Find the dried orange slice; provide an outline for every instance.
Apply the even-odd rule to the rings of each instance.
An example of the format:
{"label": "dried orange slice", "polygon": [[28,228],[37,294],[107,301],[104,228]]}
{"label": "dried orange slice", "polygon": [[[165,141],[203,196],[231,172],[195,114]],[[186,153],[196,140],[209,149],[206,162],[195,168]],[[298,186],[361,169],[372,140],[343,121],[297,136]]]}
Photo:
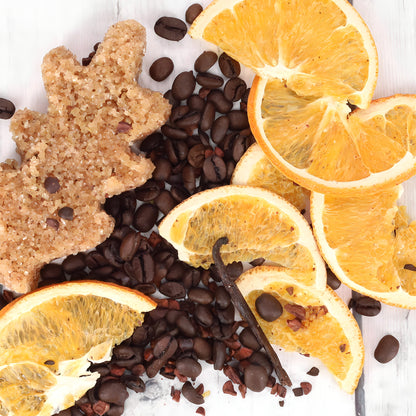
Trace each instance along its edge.
{"label": "dried orange slice", "polygon": [[258,144],[254,143],[243,155],[240,159],[235,168],[231,180],[231,184],[238,185],[246,185],[262,187],[276,193],[294,205],[299,211],[304,212],[309,203],[310,192],[304,188],[298,185],[289,179],[278,170],[268,159]]}
{"label": "dried orange slice", "polygon": [[325,266],[320,256],[309,225],[297,209],[278,195],[265,189],[247,186],[228,185],[197,193],[181,203],[168,213],[159,226],[159,233],[177,249],[179,258],[195,267],[201,266],[207,268],[212,264],[212,249],[216,241],[222,237],[228,237],[229,243],[221,247],[221,255],[226,264],[236,261],[251,261],[258,258],[263,258],[270,262],[295,270],[305,284],[323,287],[327,284]]}
{"label": "dried orange slice", "polygon": [[140,326],[143,319],[143,313],[153,309],[157,304],[139,292],[108,283],[87,281],[58,284],[40,289],[18,298],[0,311],[0,414],[25,416],[46,415],[54,414],[70,406],[89,389],[94,386],[99,374],[88,372],[89,363],[109,360],[113,346],[121,342],[132,334],[135,327]]}
{"label": "dried orange slice", "polygon": [[206,40],[217,45],[228,54],[264,78],[278,78],[285,81],[286,85],[300,96],[325,97],[335,97],[338,101],[347,102],[365,108],[371,100],[377,79],[378,62],[375,44],[367,27],[355,9],[345,0],[215,0],[201,13],[190,28],[189,33],[192,37]]}
{"label": "dried orange slice", "polygon": [[405,207],[398,207],[397,202],[401,192],[401,185],[387,190],[355,197],[347,197],[312,193],[311,204],[311,216],[315,234],[322,253],[328,264],[340,280],[354,290],[388,304],[405,308],[416,308],[416,220],[408,224]]}
{"label": "dried orange slice", "polygon": [[[334,376],[342,389],[349,393],[354,391],[358,383],[362,370],[364,359],[364,348],[361,333],[357,323],[345,303],[328,287],[321,289],[303,285],[295,274],[289,275],[285,269],[279,267],[261,266],[248,270],[237,279],[236,283],[256,317],[258,322],[271,343],[287,350],[311,355],[320,359]],[[255,303],[257,298],[264,293],[269,293],[279,301],[283,308],[283,314],[275,320],[270,322],[261,318],[256,309]]]}
{"label": "dried orange slice", "polygon": [[409,178],[416,172],[416,96],[397,96],[373,101],[367,110],[357,109],[351,113],[348,106],[327,97],[299,97],[280,80],[255,78],[248,103],[248,113],[251,127],[256,139],[269,159],[286,175],[294,181],[307,188],[322,193],[333,193],[352,194],[362,190],[391,187]]}

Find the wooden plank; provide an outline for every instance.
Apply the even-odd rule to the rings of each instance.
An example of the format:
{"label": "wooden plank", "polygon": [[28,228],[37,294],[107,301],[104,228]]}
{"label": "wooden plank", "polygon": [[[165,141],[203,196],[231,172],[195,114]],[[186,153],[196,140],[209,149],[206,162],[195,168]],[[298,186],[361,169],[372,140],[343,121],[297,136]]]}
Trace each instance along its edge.
{"label": "wooden plank", "polygon": [[[413,355],[416,350],[416,334],[414,330],[416,323],[416,312],[383,305],[381,314],[374,318],[362,317],[362,324],[363,333],[366,350],[366,357],[364,370],[365,408],[367,415],[393,415],[408,416],[416,414],[416,403],[413,398],[412,387],[416,381],[416,364]],[[393,1],[385,0],[354,0],[353,4],[367,23],[373,35],[379,53],[379,77],[374,97],[378,98],[400,93],[416,93],[416,78],[415,74],[416,58],[415,52],[416,46],[415,30],[416,14],[416,3],[412,0]],[[387,333],[394,335],[402,343],[398,356],[391,362],[383,365],[377,362],[373,356],[374,350],[379,340]],[[412,219],[416,219],[416,180],[414,178],[404,184],[405,191],[402,200],[407,206]]]}

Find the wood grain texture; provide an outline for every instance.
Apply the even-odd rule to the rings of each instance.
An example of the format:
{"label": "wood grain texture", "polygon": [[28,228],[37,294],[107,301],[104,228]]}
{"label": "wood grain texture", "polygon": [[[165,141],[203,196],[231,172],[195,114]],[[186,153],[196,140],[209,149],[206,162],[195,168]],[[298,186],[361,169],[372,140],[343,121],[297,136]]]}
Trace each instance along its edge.
{"label": "wood grain texture", "polygon": [[[46,112],[47,104],[41,78],[40,65],[45,52],[63,43],[80,58],[87,56],[96,42],[101,40],[108,26],[119,20],[134,18],[146,26],[148,39],[147,53],[144,59],[140,82],[150,88],[165,92],[178,72],[192,69],[194,60],[204,49],[217,50],[217,48],[202,41],[195,41],[186,36],[182,42],[170,42],[157,37],[153,31],[153,24],[162,14],[183,18],[186,7],[196,1],[190,0],[77,0],[66,1],[46,0],[17,0],[10,2],[0,0],[0,95],[12,100],[19,109],[25,107]],[[413,387],[416,383],[416,364],[413,358],[416,348],[416,312],[383,306],[382,314],[373,318],[362,317],[362,326],[366,350],[364,386],[365,400],[356,398],[366,416],[416,416],[416,402],[413,398]],[[302,381],[311,381],[314,387],[310,395],[295,399],[289,391],[283,409],[278,406],[279,399],[267,393],[257,394],[250,392],[245,400],[222,394],[222,386],[227,379],[223,374],[204,364],[204,374],[198,378],[210,392],[206,399],[207,415],[239,414],[243,416],[251,416],[257,413],[287,415],[352,416],[357,415],[355,397],[340,391],[330,374],[317,360],[279,351],[279,356],[296,386]],[[412,0],[354,0],[353,4],[370,27],[377,45],[380,59],[379,81],[376,91],[377,97],[398,93],[416,93],[416,2]],[[178,411],[185,416],[195,415],[195,407],[182,399],[179,404],[173,402],[170,396],[170,381],[160,377],[148,386],[147,396],[131,392],[126,406],[125,415],[166,416]],[[385,365],[377,363],[372,355],[378,340],[387,333],[395,335],[401,341],[401,349],[395,360]],[[162,56],[171,56],[175,63],[174,73],[163,83],[155,83],[148,75],[148,69],[153,60]],[[8,131],[8,122],[0,119],[0,160],[14,156],[14,145]],[[416,220],[416,178],[405,184],[406,191],[403,200]],[[317,378],[306,377],[306,372],[314,365],[322,370]],[[249,70],[243,69],[243,76],[249,83],[253,76]],[[339,291],[347,302],[350,296],[350,291],[344,288]],[[202,4],[207,5],[210,1],[204,0]]]}

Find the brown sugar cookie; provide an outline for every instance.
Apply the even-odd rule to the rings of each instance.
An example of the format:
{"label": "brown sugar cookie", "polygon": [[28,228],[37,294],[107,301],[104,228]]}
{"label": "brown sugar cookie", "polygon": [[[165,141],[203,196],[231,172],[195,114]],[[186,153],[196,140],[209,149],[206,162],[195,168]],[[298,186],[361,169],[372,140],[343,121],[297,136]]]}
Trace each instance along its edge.
{"label": "brown sugar cookie", "polygon": [[145,30],[137,21],[129,20],[114,25],[109,29],[90,64],[82,67],[71,52],[62,46],[54,49],[44,57],[42,72],[49,103],[47,115],[26,109],[17,111],[12,120],[11,131],[22,160],[20,167],[16,161],[8,161],[0,165],[0,283],[11,290],[24,293],[36,287],[40,268],[51,260],[91,248],[105,240],[113,230],[114,222],[102,209],[105,198],[139,186],[150,177],[154,167],[150,160],[130,152],[130,143],[151,133],[166,121],[170,112],[170,105],[160,94],[140,87],[136,80],[145,48]]}

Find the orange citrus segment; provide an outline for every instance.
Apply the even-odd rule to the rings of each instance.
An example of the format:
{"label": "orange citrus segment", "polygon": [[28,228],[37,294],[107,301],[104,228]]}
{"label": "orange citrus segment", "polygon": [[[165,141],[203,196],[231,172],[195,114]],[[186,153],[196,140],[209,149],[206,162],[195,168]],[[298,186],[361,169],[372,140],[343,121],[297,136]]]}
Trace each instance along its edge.
{"label": "orange citrus segment", "polygon": [[197,18],[190,29],[189,34],[195,38],[202,38],[217,45],[227,53],[263,77],[272,77],[287,81],[288,86],[299,95],[310,96],[332,96],[365,108],[371,99],[375,86],[377,74],[377,55],[374,42],[368,29],[358,14],[346,0],[294,0],[289,2],[282,0],[215,0]]}
{"label": "orange citrus segment", "polygon": [[[131,336],[135,327],[140,326],[143,319],[143,313],[154,308],[156,303],[139,292],[108,283],[89,281],[81,281],[58,284],[40,289],[18,298],[0,311],[0,404],[10,410],[10,415],[17,414],[21,416],[49,415],[70,406],[89,389],[93,387],[99,375],[88,371],[91,362],[102,362],[110,359],[112,347]],[[14,413],[18,407],[17,394],[24,406]]]}
{"label": "orange citrus segment", "polygon": [[401,187],[395,187],[385,191],[353,197],[346,197],[313,193],[311,200],[311,214],[314,232],[323,255],[329,265],[341,281],[356,291],[395,306],[410,308],[416,308],[416,274],[414,270],[416,265],[416,222],[408,223],[403,210],[396,205],[401,192]]}
{"label": "orange citrus segment", "polygon": [[256,187],[229,185],[198,193],[178,205],[164,218],[159,227],[159,233],[177,249],[179,258],[195,267],[201,266],[207,268],[212,264],[212,247],[220,237],[228,237],[229,243],[221,248],[221,253],[225,263],[236,261],[251,261],[257,258],[263,258],[272,263],[302,271],[304,281],[308,284],[323,287],[326,283],[325,267],[317,249],[309,225],[297,209],[279,196],[267,190]]}
{"label": "orange citrus segment", "polygon": [[[298,280],[296,275],[288,275],[284,268],[261,266],[249,270],[241,275],[236,282],[238,287],[248,303],[260,325],[271,343],[288,350],[310,355],[319,358],[327,367],[344,390],[351,393],[355,390],[362,370],[364,355],[363,342],[359,328],[351,313],[341,299],[329,288],[319,289],[305,286]],[[271,322],[264,321],[256,311],[255,302],[258,296],[266,292],[276,297],[283,307],[283,313],[279,318]],[[289,326],[288,321],[298,318],[286,309],[288,305],[298,305],[304,309],[305,317],[300,320],[301,325],[296,331]]]}
{"label": "orange citrus segment", "polygon": [[309,191],[293,182],[280,172],[267,158],[259,145],[255,143],[245,152],[235,167],[231,181],[231,184],[240,185],[246,185],[262,187],[276,193],[291,203],[301,212],[305,210],[308,203],[310,194]]}
{"label": "orange citrus segment", "polygon": [[416,96],[397,96],[374,101],[368,109],[351,111],[348,106],[327,98],[300,97],[286,86],[282,81],[275,79],[263,79],[256,77],[253,84],[248,105],[248,114],[253,133],[266,155],[275,166],[291,179],[306,188],[321,192],[352,194],[370,188],[386,188],[410,177],[416,170],[416,154],[415,150],[416,132],[414,125],[416,117]]}

